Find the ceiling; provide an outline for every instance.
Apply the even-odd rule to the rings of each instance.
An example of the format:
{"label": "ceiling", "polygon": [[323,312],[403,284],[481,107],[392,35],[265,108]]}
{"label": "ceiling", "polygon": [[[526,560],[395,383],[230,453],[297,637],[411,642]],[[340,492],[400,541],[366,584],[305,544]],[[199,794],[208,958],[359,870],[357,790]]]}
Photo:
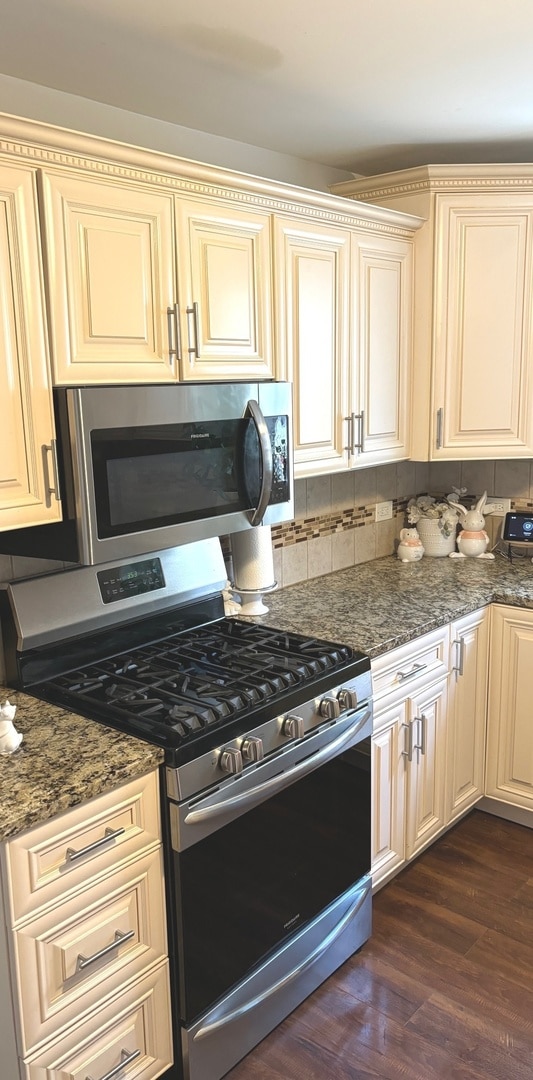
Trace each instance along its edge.
{"label": "ceiling", "polygon": [[533,5],[530,0],[468,0],[290,0],[139,0],[3,0],[0,36],[0,73],[158,119],[353,172],[366,174],[427,163],[533,161]]}

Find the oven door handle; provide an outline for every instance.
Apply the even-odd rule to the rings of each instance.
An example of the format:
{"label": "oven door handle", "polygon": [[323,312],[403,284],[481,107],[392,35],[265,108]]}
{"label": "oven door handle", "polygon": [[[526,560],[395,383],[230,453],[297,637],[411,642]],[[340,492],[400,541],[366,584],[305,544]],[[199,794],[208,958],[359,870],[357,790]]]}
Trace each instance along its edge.
{"label": "oven door handle", "polygon": [[201,1026],[194,1035],[195,1042],[212,1034],[236,1020],[257,1006],[263,1003],[292,982],[316,962],[334,943],[342,934],[350,922],[356,915],[367,895],[371,885],[370,879],[362,888],[358,889],[354,902],[348,909],[327,935],[305,959],[264,991],[228,1013],[216,1019]]}
{"label": "oven door handle", "polygon": [[202,824],[222,814],[226,815],[234,810],[242,811],[252,807],[287,787],[329,761],[337,755],[349,744],[371,715],[371,710],[369,706],[362,714],[358,714],[356,722],[333,741],[286,772],[275,776],[250,790],[239,795],[222,800],[202,808],[192,810],[185,816],[184,823],[188,825]]}
{"label": "oven door handle", "polygon": [[260,525],[264,517],[272,493],[273,469],[272,448],[268,429],[265,418],[259,405],[255,400],[250,399],[247,404],[247,409],[255,426],[259,442],[262,479],[257,508],[251,512],[250,521],[252,526]]}

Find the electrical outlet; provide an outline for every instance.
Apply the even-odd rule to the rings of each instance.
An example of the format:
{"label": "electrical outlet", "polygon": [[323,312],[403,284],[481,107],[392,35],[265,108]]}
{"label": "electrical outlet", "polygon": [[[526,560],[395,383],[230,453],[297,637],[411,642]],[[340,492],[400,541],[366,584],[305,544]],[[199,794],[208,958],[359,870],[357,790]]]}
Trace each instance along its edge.
{"label": "electrical outlet", "polygon": [[501,498],[494,496],[489,496],[486,503],[486,507],[492,507],[492,516],[505,516],[506,513],[510,512],[511,506],[511,500],[507,498]]}
{"label": "electrical outlet", "polygon": [[392,519],[392,512],[393,506],[392,501],[382,501],[384,502],[377,503],[375,509],[375,519],[377,522]]}

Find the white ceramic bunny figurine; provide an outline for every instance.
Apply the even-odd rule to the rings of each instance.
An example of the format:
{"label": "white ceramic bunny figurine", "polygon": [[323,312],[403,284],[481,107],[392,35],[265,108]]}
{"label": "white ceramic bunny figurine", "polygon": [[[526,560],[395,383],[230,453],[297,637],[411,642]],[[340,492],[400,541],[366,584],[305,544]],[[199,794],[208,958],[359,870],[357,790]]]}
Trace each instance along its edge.
{"label": "white ceramic bunny figurine", "polygon": [[15,729],[13,722],[16,711],[16,706],[11,706],[8,700],[4,705],[0,707],[0,754],[11,754],[18,748],[23,739],[23,735]]}
{"label": "white ceramic bunny figurine", "polygon": [[[486,551],[487,547],[490,542],[490,538],[484,528],[485,522],[483,512],[487,498],[486,490],[476,504],[469,511],[461,504],[452,501],[448,498],[449,504],[459,512],[462,529],[457,540],[458,551],[450,553],[449,557],[454,558],[474,557],[488,559],[494,559],[495,555]],[[490,513],[492,508],[488,507],[484,513]]]}

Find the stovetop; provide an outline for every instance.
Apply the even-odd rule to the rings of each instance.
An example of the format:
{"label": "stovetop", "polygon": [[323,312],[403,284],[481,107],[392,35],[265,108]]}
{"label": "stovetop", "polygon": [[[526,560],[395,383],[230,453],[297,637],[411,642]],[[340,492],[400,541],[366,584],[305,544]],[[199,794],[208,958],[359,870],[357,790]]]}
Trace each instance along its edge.
{"label": "stovetop", "polygon": [[221,740],[241,734],[259,715],[265,720],[329,690],[370,667],[368,658],[346,646],[225,617],[218,621],[171,635],[63,672],[28,688],[30,693],[166,748],[168,764],[189,760]]}

